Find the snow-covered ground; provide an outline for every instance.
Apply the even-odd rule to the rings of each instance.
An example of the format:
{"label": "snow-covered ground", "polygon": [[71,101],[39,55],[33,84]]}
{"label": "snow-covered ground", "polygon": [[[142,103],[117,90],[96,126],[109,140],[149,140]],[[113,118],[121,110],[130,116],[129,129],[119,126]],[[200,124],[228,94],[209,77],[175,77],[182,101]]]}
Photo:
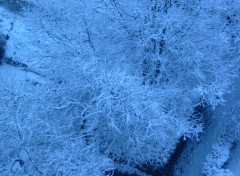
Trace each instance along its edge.
{"label": "snow-covered ground", "polygon": [[[228,134],[226,127],[234,124],[229,124],[228,118],[231,118],[233,105],[240,99],[239,83],[237,80],[233,85],[233,89],[234,89],[232,93],[225,96],[226,101],[224,105],[221,105],[214,109],[211,114],[207,114],[209,115],[204,132],[200,137],[200,141],[189,141],[175,168],[175,176],[185,176],[194,175],[199,176],[204,175],[203,172],[204,164],[206,164],[206,159],[209,154],[210,156],[213,151],[214,153],[213,146],[218,144],[221,140],[232,143],[232,134]],[[234,147],[229,149],[230,153],[229,160],[226,159],[219,167],[220,168],[229,169],[231,173],[232,173],[236,176],[240,176],[240,143],[239,138]],[[225,150],[228,150],[227,146]],[[222,134],[226,134],[225,136]],[[221,160],[220,158],[217,159]]]}
{"label": "snow-covered ground", "polygon": [[[235,176],[239,176],[240,174],[240,132],[238,128],[238,131],[231,135],[235,135],[236,141],[235,140],[230,151],[230,159],[227,161],[225,166],[223,167],[230,170]],[[236,128],[236,126],[237,124],[239,129],[240,121],[240,85],[239,78],[235,83],[235,89],[228,99],[228,106],[230,107],[229,110],[230,113],[225,116],[226,119],[232,116],[236,116],[235,117],[231,117],[237,119],[239,123],[238,124],[234,123],[229,125],[229,128],[233,128],[232,129]],[[240,72],[240,69],[239,70]]]}
{"label": "snow-covered ground", "polygon": [[240,174],[240,141],[239,141],[235,144],[235,148],[234,148],[231,153],[231,157],[228,162],[227,161],[226,168],[228,168],[231,172],[232,170],[232,172],[235,176],[239,176]]}
{"label": "snow-covered ground", "polygon": [[30,36],[26,34],[30,34],[25,27],[22,20],[20,15],[15,14],[11,13],[7,10],[1,7],[0,8],[0,13],[1,19],[0,24],[1,34],[10,36],[7,42],[6,51],[6,57],[9,57],[14,60],[22,63],[27,65],[29,67],[26,69],[4,63],[0,67],[0,78],[4,81],[10,81],[14,83],[21,83],[25,81],[30,82],[35,82],[42,83],[47,80],[42,76],[40,74],[36,69],[39,64],[42,61],[35,58],[31,58],[31,53],[34,53],[36,49],[32,43],[34,42]]}
{"label": "snow-covered ground", "polygon": [[32,82],[34,84],[43,83],[47,80],[45,78],[34,73],[30,71],[27,71],[17,67],[11,65],[5,64],[4,64],[0,66],[0,78],[5,81],[10,81],[14,83],[15,84],[22,83],[26,81],[28,82]]}

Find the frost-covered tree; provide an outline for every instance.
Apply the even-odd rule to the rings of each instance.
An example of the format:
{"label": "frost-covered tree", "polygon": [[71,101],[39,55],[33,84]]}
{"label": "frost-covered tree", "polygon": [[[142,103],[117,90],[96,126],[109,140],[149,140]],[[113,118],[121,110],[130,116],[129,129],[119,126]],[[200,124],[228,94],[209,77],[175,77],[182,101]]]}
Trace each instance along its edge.
{"label": "frost-covered tree", "polygon": [[[28,139],[22,139],[19,135],[19,140],[24,141],[25,149],[33,151],[30,161],[38,162],[39,171],[52,174],[62,165],[61,171],[65,175],[81,172],[85,172],[84,167],[77,167],[80,162],[89,165],[87,158],[96,158],[89,164],[99,166],[93,171],[99,172],[107,170],[112,166],[109,160],[134,165],[151,164],[157,167],[166,164],[181,137],[197,137],[203,127],[201,120],[193,110],[198,106],[207,105],[213,107],[224,102],[223,97],[231,84],[231,80],[235,73],[234,64],[236,60],[231,49],[231,35],[223,25],[225,18],[214,5],[210,6],[208,1],[170,1],[146,0],[142,1],[134,0],[129,3],[125,0],[117,1],[98,0],[94,1],[54,0],[45,1],[39,0],[31,0],[32,7],[23,12],[23,22],[26,28],[26,40],[22,41],[23,45],[28,41],[30,46],[25,50],[20,47],[22,60],[30,63],[39,60],[35,68],[40,71],[45,83],[38,87],[36,92],[23,87],[21,89],[26,91],[27,97],[19,100],[27,102],[33,102],[30,109],[23,111],[22,119],[29,121],[19,125],[23,130],[24,124],[32,130],[36,129]],[[40,160],[45,161],[52,168],[47,171]],[[107,161],[102,165],[98,164],[102,158]],[[76,172],[70,173],[71,168],[79,168]],[[3,122],[9,121],[5,113]],[[16,134],[22,131],[15,126]],[[20,90],[15,96],[23,95]],[[14,107],[8,107],[9,111]]]}
{"label": "frost-covered tree", "polygon": [[62,118],[61,113],[52,112],[55,107],[48,107],[52,104],[46,104],[44,97],[48,98],[52,96],[52,94],[48,95],[46,93],[52,93],[51,88],[43,87],[25,83],[24,90],[22,86],[20,89],[21,84],[11,83],[9,79],[1,79],[1,84],[0,119],[1,149],[0,159],[1,163],[0,170],[0,175],[103,175],[114,168],[112,162],[107,158],[102,155],[95,149],[94,144],[90,145],[86,145],[77,131],[77,128],[73,119],[69,115],[69,119],[65,118]]}

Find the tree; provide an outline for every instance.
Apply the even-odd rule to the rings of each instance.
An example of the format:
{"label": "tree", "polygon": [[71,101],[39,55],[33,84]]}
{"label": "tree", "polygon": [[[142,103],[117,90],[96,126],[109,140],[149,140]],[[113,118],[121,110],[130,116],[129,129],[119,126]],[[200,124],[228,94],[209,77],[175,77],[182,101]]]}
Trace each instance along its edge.
{"label": "tree", "polygon": [[[45,171],[45,173],[57,173],[56,169],[62,164],[67,167],[62,169],[63,174],[70,174],[70,168],[80,168],[76,172],[85,172],[84,167],[77,167],[80,161],[84,162],[86,158],[96,155],[97,161],[89,164],[96,166],[102,158],[107,162],[100,165],[94,171],[105,171],[112,167],[110,160],[135,166],[148,163],[157,167],[166,164],[178,141],[182,137],[196,138],[202,132],[203,124],[200,119],[194,118],[194,109],[199,105],[207,105],[213,107],[224,102],[223,97],[232,81],[235,58],[224,57],[233,53],[229,48],[230,36],[222,25],[223,19],[220,14],[209,8],[205,1],[164,1],[160,2],[156,0],[132,1],[126,5],[125,1],[112,1],[98,0],[94,1],[54,0],[44,1],[34,0],[30,2],[34,5],[31,10],[23,12],[24,18],[23,22],[29,30],[25,33],[35,49],[26,51],[23,56],[32,56],[32,62],[37,59],[43,61],[37,67],[41,70],[46,82],[39,87],[36,93],[23,87],[21,89],[30,95],[24,101],[33,102],[30,114],[34,113],[37,120],[35,125],[38,130],[32,134],[37,134],[24,142],[28,149],[34,150],[34,155],[39,167],[44,168],[43,164],[38,161],[38,157],[50,164],[52,171]],[[64,154],[63,159],[59,155],[62,150]],[[46,138],[50,135],[52,137],[50,141]],[[32,120],[33,116],[26,119]]]}

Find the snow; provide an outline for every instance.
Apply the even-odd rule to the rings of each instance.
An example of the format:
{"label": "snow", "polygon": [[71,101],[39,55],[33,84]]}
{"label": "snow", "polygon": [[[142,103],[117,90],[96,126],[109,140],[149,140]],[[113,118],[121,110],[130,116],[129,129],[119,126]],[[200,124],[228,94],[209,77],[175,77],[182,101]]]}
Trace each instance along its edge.
{"label": "snow", "polygon": [[27,65],[28,69],[19,68],[8,64],[4,64],[0,65],[0,78],[6,81],[6,80],[10,81],[14,83],[22,83],[23,81],[32,82],[42,83],[46,82],[46,80],[41,73],[34,70],[38,69],[42,59],[37,57],[37,50],[40,50],[33,43],[36,42],[36,38],[32,36],[35,34],[28,31],[30,30],[25,26],[24,21],[22,16],[11,13],[7,10],[1,7],[0,8],[0,14],[1,18],[0,22],[1,34],[8,35],[10,39],[7,41],[6,52],[6,57],[10,57],[12,59]]}
{"label": "snow", "polygon": [[13,24],[15,21],[16,20],[14,15],[10,13],[6,10],[0,6],[0,25],[1,33],[6,35],[7,34],[12,30],[13,26]]}
{"label": "snow", "polygon": [[[32,70],[38,69],[41,62],[42,62],[41,57],[48,55],[33,43],[42,42],[43,47],[48,45],[52,42],[49,40],[45,42],[41,35],[36,33],[37,37],[32,35],[35,33],[29,31],[32,30],[24,25],[25,21],[20,16],[16,16],[10,13],[6,10],[0,7],[0,15],[2,18],[0,22],[1,30],[3,34],[7,34],[11,37],[7,44],[7,48],[6,55],[12,57],[16,60],[24,63],[28,65],[30,69],[28,70],[7,64],[0,65],[0,81],[6,81],[21,86],[25,82],[30,82],[34,84],[35,82],[43,84],[47,81],[47,78],[42,75],[37,74]],[[203,175],[203,167],[208,155],[213,149],[214,144],[216,144],[221,135],[229,117],[229,113],[225,112],[231,112],[233,102],[236,102],[239,97],[239,85],[235,85],[235,91],[225,97],[227,104],[216,107],[212,112],[211,116],[208,117],[210,120],[206,122],[206,126],[203,133],[201,135],[199,141],[193,140],[188,141],[188,145],[181,156],[178,163],[175,167],[175,176],[185,176],[194,175],[199,176]],[[230,159],[226,162],[225,169],[229,169],[236,176],[240,175],[240,141],[238,140],[230,152]],[[144,175],[133,168],[120,164],[116,167],[121,168],[121,170],[138,173],[138,175]],[[21,167],[17,161],[13,166],[14,170],[19,170]]]}
{"label": "snow", "polygon": [[[176,169],[175,174],[178,175],[186,176],[191,175],[195,175],[199,176],[203,175],[202,172],[203,162],[204,164],[207,155],[212,146],[219,135],[218,126],[220,125],[220,121],[219,120],[215,118],[211,118],[211,122],[209,124],[204,130],[203,134],[200,137],[199,141],[194,141],[196,140],[189,141],[189,142],[186,149],[185,149],[183,154],[182,154],[180,159],[179,162],[175,168]],[[219,112],[217,108],[215,112]]]}
{"label": "snow", "polygon": [[226,168],[227,168],[232,171],[232,172],[235,176],[239,176],[240,174],[240,142],[239,140],[236,144],[235,148],[232,150],[231,157],[228,162],[226,166]]}
{"label": "snow", "polygon": [[[213,110],[211,116],[208,117],[209,119],[204,130],[204,132],[200,137],[200,141],[189,141],[188,144],[175,167],[175,175],[187,176],[190,175],[196,175],[200,176],[203,175],[203,168],[206,161],[207,156],[213,152],[214,152],[214,146],[218,145],[218,143],[222,140],[226,141],[226,150],[230,150],[230,156],[226,156],[225,161],[227,163],[226,166],[222,165],[227,172],[227,168],[231,172],[236,176],[240,176],[240,141],[237,142],[236,147],[232,150],[227,147],[227,142],[232,142],[232,134],[227,134],[225,126],[229,126],[228,120],[232,114],[232,110],[233,106],[239,99],[240,94],[239,89],[240,86],[238,81],[233,82],[233,92],[225,96],[226,103],[217,107],[217,108]],[[222,135],[226,133],[226,136]],[[228,160],[226,159],[231,158]],[[228,151],[225,152],[228,153]],[[221,154],[224,155],[224,153]],[[212,161],[217,162],[218,161]]]}
{"label": "snow", "polygon": [[[230,157],[230,158],[226,163],[226,164],[225,168],[230,170],[235,176],[239,176],[240,174],[240,141],[239,132],[236,133],[232,135],[236,135],[236,138],[232,146]],[[232,114],[230,114],[231,116],[236,115],[236,117],[238,120],[239,121],[240,119],[240,98],[240,87],[239,78],[235,83],[235,90],[231,95],[233,96],[230,96],[228,104],[231,107],[233,107],[233,110],[231,110]],[[234,129],[234,128],[237,124],[234,121],[232,125],[231,123],[229,128]],[[225,118],[229,118],[229,117],[229,114],[225,115],[228,116]],[[238,123],[238,124],[239,125],[240,123]],[[240,69],[239,70],[240,72]]]}
{"label": "snow", "polygon": [[22,69],[11,65],[5,64],[1,65],[0,66],[0,78],[3,80],[11,82],[15,84],[21,84],[23,81],[32,82],[32,83],[37,82],[42,84],[45,83],[46,79],[43,77],[29,71],[22,70]]}

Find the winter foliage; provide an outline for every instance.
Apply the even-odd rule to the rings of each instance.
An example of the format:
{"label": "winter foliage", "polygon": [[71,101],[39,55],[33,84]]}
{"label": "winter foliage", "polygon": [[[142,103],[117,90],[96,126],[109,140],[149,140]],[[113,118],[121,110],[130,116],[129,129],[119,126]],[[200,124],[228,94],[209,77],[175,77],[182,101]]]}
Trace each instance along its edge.
{"label": "winter foliage", "polygon": [[[0,71],[0,95],[0,137],[1,141],[0,152],[0,175],[113,175],[114,171],[119,165],[124,164],[135,169],[147,164],[155,169],[165,167],[175,150],[180,138],[197,140],[204,130],[205,122],[201,108],[215,108],[225,103],[224,97],[232,92],[239,73],[239,9],[240,5],[237,1],[219,2],[204,0],[179,1],[143,0],[133,0],[129,1],[121,0],[96,0],[92,1],[78,0],[29,0],[27,1],[18,1],[19,13],[11,19],[16,22],[9,29],[10,41],[0,39],[0,56],[4,52],[3,64],[14,66],[19,71],[28,73],[32,76],[17,81],[14,75],[6,77]],[[232,135],[225,130],[207,157],[202,172],[207,175],[231,175],[231,171],[221,168],[229,158],[232,143],[240,139],[225,141],[227,135]],[[234,115],[229,118],[234,125],[234,133],[239,135],[239,104],[235,104]],[[9,7],[13,1],[5,2],[5,6]]]}

